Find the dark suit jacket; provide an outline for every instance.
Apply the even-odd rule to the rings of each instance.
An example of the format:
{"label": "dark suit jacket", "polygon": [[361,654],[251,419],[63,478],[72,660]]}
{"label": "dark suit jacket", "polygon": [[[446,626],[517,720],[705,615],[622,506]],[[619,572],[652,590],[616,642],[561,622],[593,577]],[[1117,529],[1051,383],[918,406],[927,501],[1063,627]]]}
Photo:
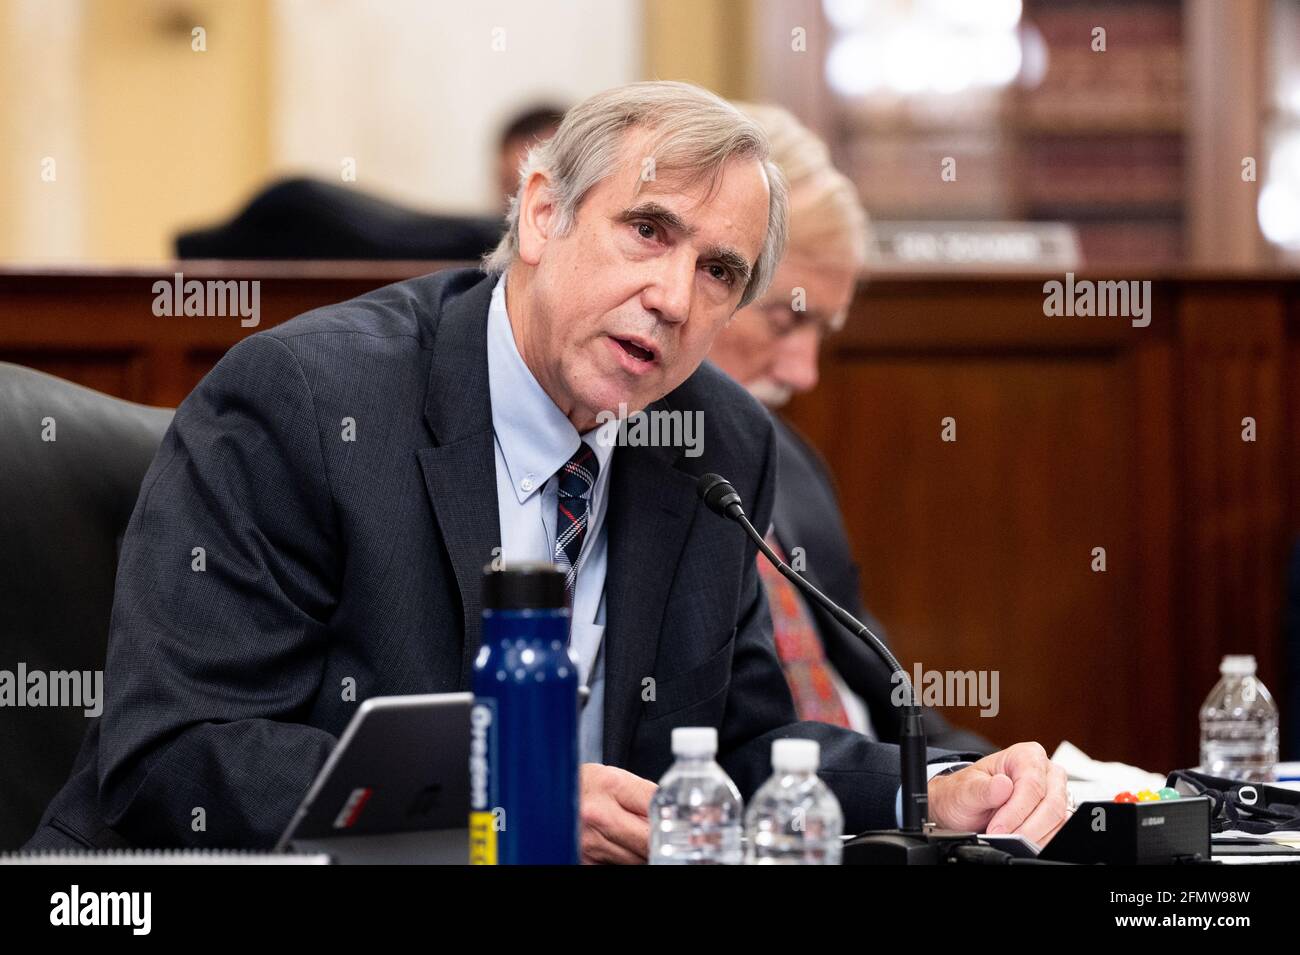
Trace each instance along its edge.
{"label": "dark suit jacket", "polygon": [[[369,696],[468,690],[480,639],[480,571],[500,542],[486,351],[487,310],[494,280],[475,270],[452,270],[401,282],[252,336],[234,346],[180,407],[143,484],[121,553],[105,677],[105,712],[29,847],[104,844],[269,847],[275,842],[359,703]],[[743,390],[707,364],[655,407],[705,414],[704,454],[692,459],[673,447],[620,447],[614,455],[609,490],[604,761],[656,781],[670,765],[670,729],[683,725],[718,727],[721,762],[747,798],[770,773],[770,743],[782,736],[809,736],[821,742],[825,777],[840,798],[850,830],[895,825],[898,750],[826,724],[799,723],[775,652],[754,550],[740,530],[708,512],[695,495],[696,476],[713,470],[730,478],[762,527],[771,519],[776,445],[769,417]],[[643,678],[656,680],[655,700],[642,701]],[[346,419],[355,421],[355,442],[341,439]],[[191,826],[201,807],[207,831]]]}
{"label": "dark suit jacket", "polygon": [[[803,575],[832,600],[867,625],[878,638],[886,640],[882,625],[862,606],[859,568],[854,560],[830,474],[817,452],[789,425],[774,415],[777,447],[777,489],[773,519],[775,535],[788,555],[795,546],[802,547],[807,564]],[[891,704],[890,671],[883,661],[818,605],[808,602],[828,659],[846,685],[866,703],[874,730],[883,741],[898,742],[901,710]],[[952,727],[937,711],[926,707],[923,714],[928,743],[937,746],[986,754],[998,748],[977,734]]]}

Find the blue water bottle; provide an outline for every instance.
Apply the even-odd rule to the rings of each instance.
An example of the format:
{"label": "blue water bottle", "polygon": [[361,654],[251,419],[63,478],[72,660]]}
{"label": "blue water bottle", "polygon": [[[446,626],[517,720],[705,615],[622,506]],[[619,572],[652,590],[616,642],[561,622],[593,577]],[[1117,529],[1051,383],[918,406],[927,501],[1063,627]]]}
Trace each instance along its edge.
{"label": "blue water bottle", "polygon": [[550,563],[520,563],[497,569],[485,568],[483,583],[483,632],[473,677],[474,702],[471,715],[470,794],[470,860],[472,864],[577,864],[579,860],[578,799],[578,675],[568,649],[570,616],[562,572]]}

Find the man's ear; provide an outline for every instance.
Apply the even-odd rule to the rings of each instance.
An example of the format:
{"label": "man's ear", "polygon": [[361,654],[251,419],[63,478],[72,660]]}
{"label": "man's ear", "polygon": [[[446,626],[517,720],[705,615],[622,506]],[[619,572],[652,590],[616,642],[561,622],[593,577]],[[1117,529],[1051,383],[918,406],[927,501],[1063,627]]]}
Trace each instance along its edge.
{"label": "man's ear", "polygon": [[531,266],[537,266],[544,246],[551,236],[555,220],[555,205],[552,195],[549,178],[544,170],[534,170],[525,184],[520,201],[518,222],[519,226],[519,259]]}

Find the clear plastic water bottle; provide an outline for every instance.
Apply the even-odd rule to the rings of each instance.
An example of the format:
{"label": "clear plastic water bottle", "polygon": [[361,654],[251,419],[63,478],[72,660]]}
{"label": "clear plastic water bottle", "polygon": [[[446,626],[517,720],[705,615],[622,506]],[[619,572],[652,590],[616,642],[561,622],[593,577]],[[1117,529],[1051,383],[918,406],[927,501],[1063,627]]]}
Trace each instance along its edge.
{"label": "clear plastic water bottle", "polygon": [[743,860],[742,839],[742,801],[736,786],[715,760],[717,749],[717,732],[715,728],[678,727],[672,731],[671,744],[676,761],[662,778],[650,804],[650,844],[649,863],[655,864],[741,864]]}
{"label": "clear plastic water bottle", "polygon": [[1278,711],[1270,693],[1255,675],[1257,663],[1252,655],[1227,655],[1220,665],[1221,678],[1210,693],[1200,711],[1201,740],[1200,751],[1200,770],[1212,775],[1253,782],[1268,782],[1274,780],[1278,753]]}
{"label": "clear plastic water bottle", "polygon": [[820,755],[820,746],[815,740],[781,739],[773,742],[771,760],[775,774],[753,795],[746,816],[747,849],[746,860],[748,864],[840,864],[842,851],[843,814],[834,793],[816,776]]}

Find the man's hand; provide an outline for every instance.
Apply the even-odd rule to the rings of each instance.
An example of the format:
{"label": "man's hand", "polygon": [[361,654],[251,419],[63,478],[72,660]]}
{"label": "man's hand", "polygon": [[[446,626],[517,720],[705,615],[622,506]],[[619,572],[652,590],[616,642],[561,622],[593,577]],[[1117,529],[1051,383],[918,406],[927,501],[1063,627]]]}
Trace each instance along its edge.
{"label": "man's hand", "polygon": [[992,754],[954,773],[933,778],[928,787],[930,815],[940,826],[954,830],[996,833],[1018,833],[1040,845],[1046,845],[1068,818],[1067,807],[1066,772],[1049,760],[1043,747],[1035,742],[1024,742]]}
{"label": "man's hand", "polygon": [[580,766],[580,837],[581,859],[584,864],[608,863],[627,864],[640,864],[647,862],[649,847],[649,802],[657,787],[654,783],[621,769],[594,763],[585,763]]}

